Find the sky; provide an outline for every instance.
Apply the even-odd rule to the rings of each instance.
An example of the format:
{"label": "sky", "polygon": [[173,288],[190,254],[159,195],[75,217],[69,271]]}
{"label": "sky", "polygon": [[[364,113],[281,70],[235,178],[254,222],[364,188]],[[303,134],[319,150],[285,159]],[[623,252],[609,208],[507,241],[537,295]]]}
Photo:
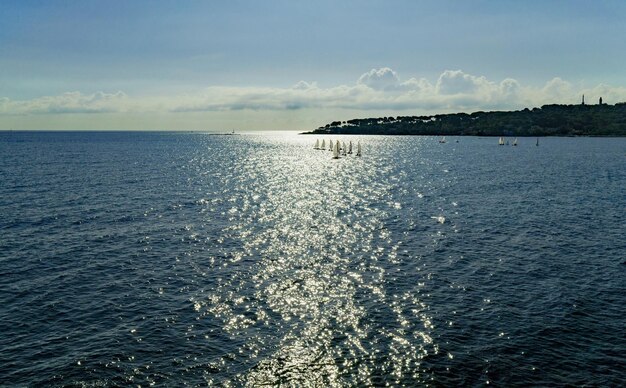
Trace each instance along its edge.
{"label": "sky", "polygon": [[195,130],[217,131],[288,130],[311,130],[335,120],[371,117],[532,108],[550,103],[576,104],[585,93],[587,103],[595,103],[601,96],[606,104],[626,101],[626,1],[503,1],[316,0],[216,1],[89,1],[62,1],[0,0],[0,129]]}

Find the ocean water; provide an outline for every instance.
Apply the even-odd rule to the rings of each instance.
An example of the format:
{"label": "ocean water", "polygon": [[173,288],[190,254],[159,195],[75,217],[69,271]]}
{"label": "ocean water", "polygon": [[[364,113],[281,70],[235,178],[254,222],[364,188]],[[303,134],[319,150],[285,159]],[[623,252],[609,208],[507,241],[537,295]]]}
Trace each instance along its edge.
{"label": "ocean water", "polygon": [[626,377],[626,139],[564,138],[521,139],[518,147],[500,146],[491,138],[451,138],[444,145],[431,137],[343,136],[339,139],[363,143],[363,157],[331,158],[331,152],[312,149],[316,137],[282,133],[223,136],[193,133],[0,132],[0,385],[61,386],[180,385],[389,386],[620,386]]}

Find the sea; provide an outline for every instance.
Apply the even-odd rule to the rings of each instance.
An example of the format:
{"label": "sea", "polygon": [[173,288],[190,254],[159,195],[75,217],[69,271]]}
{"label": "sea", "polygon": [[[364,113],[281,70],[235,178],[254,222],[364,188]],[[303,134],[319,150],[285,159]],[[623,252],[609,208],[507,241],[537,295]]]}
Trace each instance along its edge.
{"label": "sea", "polygon": [[[626,138],[538,138],[519,138],[517,146],[499,146],[497,137],[449,137],[442,144],[437,137],[351,136],[316,136],[277,131],[228,135],[187,132],[32,132],[0,131],[0,386],[270,386],[303,387],[387,386],[624,386],[626,375]],[[361,144],[362,156],[349,154],[333,160],[331,151],[314,149],[315,140]]]}

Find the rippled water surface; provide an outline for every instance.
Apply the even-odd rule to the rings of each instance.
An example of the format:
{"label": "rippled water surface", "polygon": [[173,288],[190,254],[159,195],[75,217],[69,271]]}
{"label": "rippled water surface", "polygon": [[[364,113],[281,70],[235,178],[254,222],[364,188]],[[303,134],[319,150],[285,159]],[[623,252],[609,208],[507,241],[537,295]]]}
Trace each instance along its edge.
{"label": "rippled water surface", "polygon": [[314,137],[275,133],[227,136],[172,133],[39,133],[1,132],[0,145],[0,385],[285,385],[290,386],[437,385],[619,385],[626,381],[626,139],[563,138],[521,139],[519,147],[501,146],[492,138],[451,138],[443,145],[431,137],[345,137],[341,140],[363,143],[363,157],[331,158],[331,152],[313,150]]}

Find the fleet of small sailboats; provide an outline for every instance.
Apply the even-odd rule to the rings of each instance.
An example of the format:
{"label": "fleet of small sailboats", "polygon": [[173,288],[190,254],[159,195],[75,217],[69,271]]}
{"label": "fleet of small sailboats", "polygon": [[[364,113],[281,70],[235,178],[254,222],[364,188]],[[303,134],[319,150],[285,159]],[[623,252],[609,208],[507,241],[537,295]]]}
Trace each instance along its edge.
{"label": "fleet of small sailboats", "polygon": [[[345,156],[353,154],[353,146],[352,141],[349,141],[348,145],[346,145],[345,141],[341,141],[337,140],[333,142],[333,140],[329,140],[329,145],[328,150],[333,152],[332,158],[337,159],[341,156]],[[325,139],[322,139],[321,146],[318,138],[315,143],[313,148],[316,150],[326,150],[325,143],[326,145]],[[362,156],[362,151],[360,141],[357,141],[356,152],[356,156]]]}
{"label": "fleet of small sailboats", "polygon": [[[334,143],[332,139],[329,142],[328,150],[334,153],[332,158],[337,159],[341,156],[353,155],[353,144],[351,140],[346,145],[345,141],[335,140]],[[326,150],[326,143],[325,139],[321,139],[321,145],[319,139],[316,139],[314,147],[315,150]],[[355,156],[360,157],[362,156],[362,151],[360,141],[357,141],[356,148],[356,152]],[[509,141],[502,136],[500,136],[498,140],[498,145],[509,145]],[[516,137],[512,143],[513,147],[518,145],[518,138]],[[439,141],[439,143],[446,143],[446,138],[444,135]],[[539,138],[537,138],[535,146],[539,146]]]}
{"label": "fleet of small sailboats", "polygon": [[[509,141],[507,140],[505,140],[505,138],[501,136],[500,138],[499,136],[498,144],[501,145],[509,145]],[[518,139],[517,137],[513,140],[512,144],[513,146],[517,146],[518,144]],[[538,146],[539,146],[539,138],[536,138],[536,142],[535,145]]]}

